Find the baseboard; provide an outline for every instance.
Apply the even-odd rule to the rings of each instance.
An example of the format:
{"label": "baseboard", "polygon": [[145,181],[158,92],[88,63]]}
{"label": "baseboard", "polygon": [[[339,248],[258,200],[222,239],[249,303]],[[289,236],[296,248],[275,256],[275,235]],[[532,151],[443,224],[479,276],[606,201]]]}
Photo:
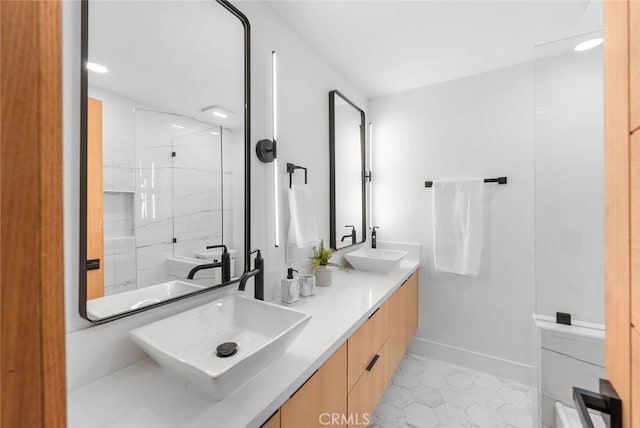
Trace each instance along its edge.
{"label": "baseboard", "polygon": [[503,378],[534,387],[537,372],[536,367],[497,357],[432,341],[422,338],[414,337],[409,347],[409,352],[413,353],[420,356],[437,359],[491,374]]}

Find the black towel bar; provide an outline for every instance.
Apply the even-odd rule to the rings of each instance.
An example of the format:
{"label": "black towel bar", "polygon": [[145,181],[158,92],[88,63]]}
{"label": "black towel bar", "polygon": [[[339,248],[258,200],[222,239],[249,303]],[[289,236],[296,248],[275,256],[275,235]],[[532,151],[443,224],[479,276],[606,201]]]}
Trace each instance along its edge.
{"label": "black towel bar", "polygon": [[[484,179],[484,183],[490,183],[507,184],[507,177],[505,176],[506,177],[488,178]],[[433,185],[433,181],[425,181],[425,187],[430,189]]]}

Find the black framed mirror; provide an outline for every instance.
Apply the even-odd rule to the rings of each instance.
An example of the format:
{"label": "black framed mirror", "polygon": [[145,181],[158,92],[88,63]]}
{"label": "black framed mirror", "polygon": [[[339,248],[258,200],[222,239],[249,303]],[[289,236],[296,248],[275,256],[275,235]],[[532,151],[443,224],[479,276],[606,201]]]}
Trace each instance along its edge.
{"label": "black framed mirror", "polygon": [[96,325],[236,283],[250,268],[250,25],[247,17],[226,0],[191,1],[110,2],[82,0],[81,77],[80,234],[79,310],[82,317]]}
{"label": "black framed mirror", "polygon": [[334,250],[365,242],[366,238],[366,203],[365,180],[365,114],[363,110],[337,90],[331,90],[329,94],[329,132],[330,154],[330,245]]}

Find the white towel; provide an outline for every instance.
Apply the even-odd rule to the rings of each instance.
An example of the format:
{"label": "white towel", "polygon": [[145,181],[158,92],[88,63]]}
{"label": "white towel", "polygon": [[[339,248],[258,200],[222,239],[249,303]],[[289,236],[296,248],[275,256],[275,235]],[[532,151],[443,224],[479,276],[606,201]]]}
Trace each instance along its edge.
{"label": "white towel", "polygon": [[483,241],[483,179],[474,179],[459,181],[436,181],[433,185],[433,216],[434,238],[434,262],[436,271],[449,272],[477,277],[479,271]]}
{"label": "white towel", "polygon": [[299,249],[318,245],[320,240],[317,228],[316,216],[311,192],[309,186],[305,184],[294,184],[289,190],[289,202],[290,220],[288,236],[288,244]]}

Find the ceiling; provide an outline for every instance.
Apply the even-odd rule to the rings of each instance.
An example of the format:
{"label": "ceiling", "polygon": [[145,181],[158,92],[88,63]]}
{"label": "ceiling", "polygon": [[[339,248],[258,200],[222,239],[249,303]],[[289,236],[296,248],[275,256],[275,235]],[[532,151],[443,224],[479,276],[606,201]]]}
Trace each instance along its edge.
{"label": "ceiling", "polygon": [[[244,30],[240,21],[221,6],[212,1],[92,1],[89,10],[89,32],[88,61],[98,63],[107,67],[109,71],[103,74],[88,71],[89,85],[111,91],[139,102],[146,107],[179,114],[232,129],[242,127],[244,123]],[[212,111],[200,112],[204,107],[219,105],[236,114],[227,114],[228,118],[221,118],[213,115]]]}
{"label": "ceiling", "polygon": [[602,29],[602,5],[600,1],[579,0],[567,1],[449,1],[329,1],[299,0],[295,1],[268,1],[271,8],[282,18],[313,48],[345,76],[368,97],[375,97],[472,75],[531,61],[534,55],[534,46]]}

